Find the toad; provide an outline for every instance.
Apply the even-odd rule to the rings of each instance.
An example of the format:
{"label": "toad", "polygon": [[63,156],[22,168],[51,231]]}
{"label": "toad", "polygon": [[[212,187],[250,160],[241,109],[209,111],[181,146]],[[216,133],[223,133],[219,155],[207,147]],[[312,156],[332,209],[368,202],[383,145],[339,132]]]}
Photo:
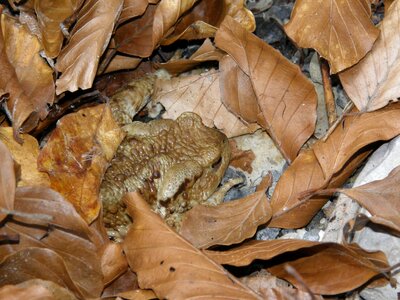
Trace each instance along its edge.
{"label": "toad", "polygon": [[131,222],[121,198],[127,192],[139,191],[150,205],[152,209],[165,219],[170,226],[178,228],[181,214],[198,204],[207,204],[207,200],[216,190],[229,163],[230,155],[230,150],[227,137],[216,129],[206,127],[199,116],[193,113],[184,113],[175,120],[153,120],[148,123],[134,122],[123,127],[127,134],[105,174],[100,190],[100,195],[103,205],[104,222],[110,236],[116,241],[121,241],[126,234],[127,228]]}

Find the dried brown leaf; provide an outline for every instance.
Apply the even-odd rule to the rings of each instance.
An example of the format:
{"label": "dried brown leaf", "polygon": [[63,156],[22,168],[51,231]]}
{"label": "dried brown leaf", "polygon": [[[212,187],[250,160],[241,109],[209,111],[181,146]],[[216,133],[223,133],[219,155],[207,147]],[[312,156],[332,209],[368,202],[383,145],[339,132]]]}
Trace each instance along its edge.
{"label": "dried brown leaf", "polygon": [[[16,294],[14,294],[19,296],[14,299],[30,299],[28,300],[34,299],[43,300],[41,299],[62,300],[77,300],[77,299],[72,292],[60,286],[53,282],[37,279],[31,279],[33,280],[28,280],[14,286]],[[32,294],[18,294],[23,291],[27,292],[31,290]],[[46,298],[45,294],[50,296],[50,298]],[[34,296],[39,292],[37,298]],[[41,291],[46,292],[46,294],[42,293]],[[13,298],[6,298],[12,300]]]}
{"label": "dried brown leaf", "polygon": [[148,57],[159,44],[162,39],[176,23],[179,18],[193,6],[196,0],[169,0],[167,1],[161,1],[157,6],[153,5],[148,6],[145,13],[140,17],[121,26],[117,30],[115,34],[116,47],[118,51],[131,55],[142,57]]}
{"label": "dried brown leaf", "polygon": [[61,30],[61,24],[68,18],[78,9],[82,6],[83,0],[59,0],[55,4],[53,0],[34,0],[34,6],[42,39],[42,43],[48,57],[55,58],[59,53],[63,44],[64,36]]}
{"label": "dried brown leaf", "polygon": [[305,300],[323,300],[322,296],[311,295],[307,292],[302,291],[298,289],[284,285],[277,278],[264,270],[260,271],[240,278],[241,282],[264,297],[264,299],[273,300],[296,300],[300,299]]}
{"label": "dried brown leaf", "polygon": [[249,123],[258,123],[265,127],[267,126],[264,120],[264,118],[258,103],[257,97],[254,90],[250,79],[240,68],[230,55],[225,55],[220,61],[220,86],[222,101],[229,111]]}
{"label": "dried brown leaf", "polygon": [[227,15],[217,33],[215,41],[217,46],[227,52],[236,62],[243,71],[250,79],[265,121],[266,129],[279,147],[287,160],[293,161],[301,147],[314,131],[315,126],[317,97],[313,84],[302,74],[298,66],[292,63],[285,58],[276,50],[254,35],[242,28],[239,24]]}
{"label": "dried brown leaf", "polygon": [[145,200],[135,193],[128,193],[124,199],[128,207],[128,210],[134,221],[125,239],[123,247],[131,268],[138,276],[140,288],[145,289],[151,288],[159,298],[186,299],[193,297],[208,298],[222,297],[238,299],[259,299],[257,295],[243,286],[233,277],[221,267],[215,263],[168,227],[157,214],[153,213]]}
{"label": "dried brown leaf", "polygon": [[20,24],[14,19],[2,13],[1,18],[1,26],[2,36],[0,39],[0,52],[1,59],[0,63],[2,67],[4,75],[0,82],[1,95],[8,93],[10,96],[7,103],[8,114],[12,119],[15,136],[19,131],[24,123],[24,130],[29,131],[35,127],[39,119],[43,119],[48,114],[47,105],[53,103],[54,97],[54,92],[53,71],[39,55],[42,47],[36,36],[32,35],[26,27]]}
{"label": "dried brown leaf", "polygon": [[180,234],[193,244],[196,248],[205,249],[215,245],[226,245],[237,244],[254,235],[259,225],[264,224],[271,218],[271,208],[268,200],[265,194],[265,190],[261,190],[238,200],[223,203],[217,206],[210,206],[198,205],[186,213],[180,230]]}
{"label": "dried brown leaf", "polygon": [[104,74],[121,70],[132,69],[136,68],[140,63],[143,60],[140,58],[121,55],[115,55],[105,69]]}
{"label": "dried brown leaf", "polygon": [[231,150],[231,155],[230,166],[235,167],[233,168],[238,168],[250,174],[251,174],[253,170],[252,167],[252,163],[255,159],[256,157],[253,151],[251,150],[242,150],[237,147],[237,143],[234,139],[230,139],[229,141]]}
{"label": "dried brown leaf", "polygon": [[117,278],[127,270],[128,264],[126,259],[123,253],[121,244],[109,242],[105,246],[102,252],[102,257],[101,264],[102,272],[104,276],[104,281],[105,285],[112,282],[113,280]]}
{"label": "dried brown leaf", "polygon": [[162,41],[162,45],[168,45],[180,39],[188,40],[209,38],[214,36],[223,19],[228,15],[234,18],[238,22],[247,30],[251,32],[255,30],[255,19],[251,11],[246,8],[244,0],[200,0],[176,25],[174,31],[172,34]]}
{"label": "dried brown leaf", "polygon": [[64,195],[67,200],[70,201],[89,224],[97,217],[100,209],[100,202],[98,196],[98,192],[102,177],[117,148],[124,137],[124,133],[115,122],[112,116],[111,111],[108,105],[101,105],[87,108],[66,116],[59,120],[56,128],[52,133],[49,140],[41,152],[38,159],[39,170],[49,173],[52,188]]}
{"label": "dried brown leaf", "polygon": [[[14,208],[14,198],[16,187],[16,176],[14,166],[14,161],[10,152],[0,139],[0,209],[11,210]],[[0,212],[0,222],[4,220],[8,213]]]}
{"label": "dried brown leaf", "polygon": [[[4,243],[0,249],[0,261],[9,261],[0,267],[2,272],[6,272],[8,268],[12,268],[12,261],[18,265],[19,272],[13,272],[13,276],[3,279],[4,283],[15,284],[26,280],[38,278],[52,281],[70,289],[78,296],[95,297],[99,295],[103,287],[101,267],[96,245],[91,240],[92,234],[86,222],[77,214],[72,205],[55,192],[47,188],[35,187],[25,187],[17,189],[15,204],[15,211],[19,212],[0,229],[2,233],[19,235],[19,243]],[[53,271],[43,271],[49,269]]]}
{"label": "dried brown leaf", "polygon": [[54,300],[53,296],[50,291],[45,288],[45,287],[38,284],[34,284],[30,285],[27,285],[23,287],[19,285],[6,285],[0,288],[0,299],[17,300],[23,299],[40,300]]}
{"label": "dried brown leaf", "polygon": [[273,227],[298,228],[306,225],[311,219],[327,201],[327,196],[317,196],[301,201],[306,191],[314,191],[325,188],[335,188],[341,186],[348,177],[367,155],[371,151],[366,146],[378,141],[390,139],[400,133],[400,123],[396,121],[400,116],[400,105],[396,104],[379,111],[362,114],[355,114],[345,117],[342,122],[333,132],[326,141],[318,141],[311,150],[307,150],[301,153],[292,164],[283,174],[279,180],[271,200],[271,204],[273,211],[273,216],[269,226]]}
{"label": "dried brown leaf", "polygon": [[13,138],[13,129],[10,127],[0,127],[0,139],[8,148],[11,152],[15,162],[19,164],[21,168],[21,177],[18,182],[18,186],[33,186],[37,185],[44,186],[50,186],[50,180],[47,174],[42,172],[38,171],[37,163],[37,159],[39,154],[39,148],[38,141],[33,137],[27,134],[20,135],[24,141],[22,145],[16,142]]}
{"label": "dried brown leaf", "polygon": [[381,31],[379,36],[371,51],[356,65],[340,74],[340,79],[344,87],[346,92],[360,111],[372,111],[384,107],[391,101],[396,101],[400,94],[399,86],[400,82],[398,75],[400,68],[400,25],[400,1],[396,1],[391,6],[380,27]]}
{"label": "dried brown leaf", "polygon": [[166,69],[169,73],[174,75],[191,70],[193,68],[203,62],[208,61],[217,61],[221,59],[224,55],[222,51],[214,47],[213,43],[207,38],[202,45],[198,48],[196,52],[192,54],[190,58],[188,59],[171,60],[165,63],[158,64],[157,66],[161,68]]}
{"label": "dried brown leaf", "polygon": [[138,290],[139,288],[137,280],[137,275],[128,268],[124,274],[123,274],[107,286],[104,290],[102,294],[102,297],[106,298],[107,297],[116,297],[118,294],[131,291]]}
{"label": "dried brown leaf", "polygon": [[255,259],[269,260],[280,255],[287,253],[287,259],[281,257],[284,262],[277,262],[267,269],[271,273],[290,282],[297,287],[301,289],[303,284],[297,281],[292,274],[288,274],[285,269],[285,265],[288,264],[295,269],[309,289],[314,293],[332,295],[349,291],[354,289],[365,283],[375,276],[380,275],[383,270],[388,267],[388,263],[385,254],[379,251],[375,252],[369,252],[365,251],[355,244],[348,245],[344,245],[332,243],[322,243],[303,240],[297,240],[293,239],[283,240],[256,241],[252,241],[234,249],[222,252],[206,251],[205,253],[211,258],[219,263],[237,266],[244,266],[249,264]]}
{"label": "dried brown leaf", "polygon": [[137,17],[143,15],[150,1],[146,0],[124,0],[123,3],[123,7],[120,15],[118,20],[118,24],[124,23],[126,21],[135,17]]}
{"label": "dried brown leaf", "polygon": [[355,64],[367,54],[371,49],[379,34],[379,30],[374,25],[371,20],[371,4],[369,0],[348,1],[336,0],[317,1],[313,0],[300,0],[295,3],[289,23],[285,25],[285,30],[288,35],[299,47],[316,49],[320,55],[329,61],[332,73],[337,73]]}
{"label": "dried brown leaf", "polygon": [[399,186],[400,178],[400,167],[395,167],[387,177],[381,180],[377,180],[360,186],[349,189],[340,189],[338,190],[355,200],[369,211],[372,215],[371,221],[387,226],[399,232],[400,232],[400,184]]}
{"label": "dried brown leaf", "polygon": [[60,94],[65,91],[76,91],[78,88],[87,89],[91,87],[97,71],[97,67],[101,56],[104,52],[109,42],[117,19],[122,9],[123,0],[90,0],[85,2],[84,6],[80,9],[77,22],[74,27],[71,33],[71,37],[68,43],[62,50],[57,60],[56,67],[57,71],[62,73],[61,77],[56,80],[56,93]]}
{"label": "dried brown leaf", "polygon": [[173,78],[169,80],[157,80],[154,89],[153,100],[162,103],[167,112],[162,117],[175,119],[184,112],[191,111],[200,115],[205,125],[211,127],[215,126],[223,132],[229,137],[231,137],[253,132],[259,128],[257,124],[247,124],[228,111],[221,101],[220,95],[219,72],[212,70],[199,75],[192,75]]}

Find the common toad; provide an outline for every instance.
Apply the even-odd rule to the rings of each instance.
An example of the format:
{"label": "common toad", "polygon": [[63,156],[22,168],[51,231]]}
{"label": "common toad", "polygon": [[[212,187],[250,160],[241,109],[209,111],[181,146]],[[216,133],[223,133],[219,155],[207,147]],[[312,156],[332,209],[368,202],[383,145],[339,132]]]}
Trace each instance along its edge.
{"label": "common toad", "polygon": [[154,120],[148,123],[137,122],[124,126],[127,136],[121,144],[110,166],[106,172],[100,190],[100,195],[103,205],[104,222],[108,230],[109,236],[118,241],[124,237],[128,226],[131,222],[121,198],[126,192],[139,191],[146,199],[154,211],[160,214],[170,226],[177,227],[180,221],[181,214],[199,203],[206,203],[218,186],[229,163],[230,151],[228,140],[224,134],[215,129],[209,128],[203,125],[200,117],[193,113],[185,113],[175,120]]}

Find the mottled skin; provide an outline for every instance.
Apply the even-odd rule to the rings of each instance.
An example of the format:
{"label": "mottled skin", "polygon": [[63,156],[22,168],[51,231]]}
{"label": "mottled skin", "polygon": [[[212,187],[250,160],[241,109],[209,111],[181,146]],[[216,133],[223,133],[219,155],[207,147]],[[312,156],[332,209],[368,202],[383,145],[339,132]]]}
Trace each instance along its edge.
{"label": "mottled skin", "polygon": [[217,130],[204,126],[199,116],[193,113],[184,113],[176,121],[170,120],[155,120],[148,123],[134,122],[124,127],[127,135],[118,150],[106,173],[100,189],[100,194],[103,204],[104,220],[110,236],[114,236],[115,240],[119,240],[125,236],[130,221],[121,198],[126,192],[139,191],[151,205],[152,209],[164,217],[169,225],[177,227],[181,214],[199,203],[204,203],[211,196],[218,186],[229,163],[230,155],[230,149],[226,136]]}

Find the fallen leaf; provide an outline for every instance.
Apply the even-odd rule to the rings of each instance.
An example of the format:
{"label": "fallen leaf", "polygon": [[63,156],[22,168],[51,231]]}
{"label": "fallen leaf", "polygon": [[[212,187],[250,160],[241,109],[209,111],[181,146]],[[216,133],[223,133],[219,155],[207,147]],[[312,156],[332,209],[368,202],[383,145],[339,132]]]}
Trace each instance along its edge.
{"label": "fallen leaf", "polygon": [[82,0],[64,0],[58,1],[56,6],[53,0],[34,0],[34,6],[41,34],[43,46],[46,52],[46,55],[51,58],[55,58],[59,53],[63,44],[64,36],[61,30],[61,24],[75,12],[79,9],[84,1]]}
{"label": "fallen leaf", "polygon": [[[3,274],[8,274],[8,276],[0,276],[0,285],[13,284],[17,284],[25,281],[39,278],[45,280],[52,281],[58,285],[71,291],[81,299],[87,297],[92,298],[101,296],[100,295],[101,290],[94,294],[82,294],[77,285],[73,281],[66,267],[62,258],[55,252],[49,249],[43,248],[26,248],[6,257],[0,264],[0,269]],[[76,268],[80,269],[77,265]],[[101,279],[98,279],[101,283]]]}
{"label": "fallen leaf", "polygon": [[[52,281],[71,290],[79,297],[98,297],[103,287],[101,267],[96,245],[90,240],[91,232],[85,221],[77,214],[72,205],[55,192],[47,188],[37,187],[23,187],[17,189],[15,207],[16,214],[0,228],[2,233],[19,235],[19,243],[4,243],[0,249],[0,270],[13,276],[4,277],[2,283],[15,284],[26,280],[38,278]],[[16,271],[9,271],[15,267]]]}
{"label": "fallen leaf", "polygon": [[176,23],[179,18],[193,6],[196,0],[168,0],[166,1],[162,1],[157,5],[149,5],[146,10],[146,11],[141,17],[128,22],[117,29],[115,33],[116,49],[121,52],[140,57],[149,57],[153,51],[159,44],[162,39]]}
{"label": "fallen leaf", "polygon": [[285,270],[285,265],[289,265],[294,268],[301,278],[306,286],[314,293],[318,294],[333,295],[350,291],[369,281],[372,277],[383,274],[381,272],[388,267],[387,259],[384,253],[379,251],[375,252],[369,252],[365,251],[355,244],[348,245],[344,245],[333,243],[322,243],[303,240],[289,239],[283,239],[279,240],[259,241],[252,241],[231,250],[222,252],[214,251],[205,251],[206,255],[221,264],[226,264],[236,266],[246,266],[256,259],[261,260],[270,260],[280,255],[288,254],[286,258],[280,256],[283,260],[271,261],[272,265],[266,269],[277,277],[282,278],[288,281],[301,290],[303,285],[297,281],[292,274],[288,274]]}
{"label": "fallen leaf", "polygon": [[123,243],[123,247],[131,269],[137,274],[140,288],[153,290],[159,298],[181,299],[196,298],[209,298],[222,297],[236,299],[260,299],[255,293],[241,285],[238,281],[221,267],[215,263],[168,227],[156,213],[152,212],[146,201],[136,193],[130,193],[125,196],[124,200],[128,207],[128,211],[134,220]]}
{"label": "fallen leaf", "polygon": [[21,168],[21,177],[18,182],[18,186],[50,186],[50,181],[49,176],[45,173],[38,171],[37,163],[37,159],[39,154],[39,148],[38,141],[33,137],[27,134],[20,135],[24,141],[22,145],[16,142],[13,138],[13,129],[10,127],[0,127],[0,139],[8,148],[11,152],[15,162],[19,164]]}
{"label": "fallen leaf", "polygon": [[375,142],[391,139],[400,133],[400,123],[395,121],[400,115],[400,105],[395,104],[378,111],[362,114],[354,114],[346,116],[325,142],[321,140],[314,144],[311,150],[303,151],[282,175],[277,184],[271,200],[273,215],[272,219],[268,226],[287,228],[299,228],[305,226],[327,201],[327,196],[316,196],[309,199],[304,198],[307,194],[325,188],[339,188],[371,151],[367,146]]}
{"label": "fallen leaf", "polygon": [[140,63],[143,60],[140,58],[121,55],[115,55],[105,69],[104,74],[121,70],[131,69],[135,69]]}
{"label": "fallen leaf", "polygon": [[255,30],[255,19],[251,11],[246,8],[244,0],[200,0],[196,4],[176,25],[173,33],[162,41],[161,45],[169,45],[178,40],[182,39],[186,40],[201,39],[212,37],[214,37],[215,33],[226,15],[233,17],[238,22],[247,30],[251,32]]}
{"label": "fallen leaf", "polygon": [[28,285],[24,287],[17,285],[6,285],[0,288],[0,299],[17,300],[23,299],[40,300],[54,300],[53,296],[49,290],[42,286],[37,284],[38,285]]}
{"label": "fallen leaf", "polygon": [[14,19],[2,13],[1,18],[1,28],[2,36],[0,40],[1,65],[3,70],[3,75],[0,84],[1,94],[10,94],[7,104],[8,115],[12,117],[14,134],[18,141],[21,142],[19,135],[20,129],[23,125],[25,131],[29,131],[35,127],[39,119],[44,119],[48,112],[47,105],[52,104],[54,99],[54,92],[53,71],[39,55],[42,47],[36,36],[32,35],[26,27],[20,24]]}
{"label": "fallen leaf", "polygon": [[305,48],[313,48],[330,63],[331,73],[337,73],[355,64],[367,54],[371,49],[379,34],[379,30],[376,28],[371,20],[371,4],[369,0],[352,1],[332,0],[324,1],[304,0],[300,0],[295,3],[289,23],[285,25],[285,31],[290,38],[300,47]]}
{"label": "fallen leaf", "polygon": [[115,297],[119,294],[125,292],[136,290],[140,289],[139,288],[137,280],[137,275],[128,268],[125,272],[124,274],[123,274],[111,283],[103,290],[102,295],[103,298],[111,297]]}
{"label": "fallen leaf", "polygon": [[[46,299],[51,300],[77,300],[73,293],[66,289],[60,286],[53,282],[37,279],[31,279],[14,286],[6,286],[9,287],[13,287],[13,289],[9,290],[10,294],[7,296],[15,295],[17,298],[6,298],[11,300],[26,299],[35,299],[42,300]],[[1,289],[0,291],[0,299],[1,297]],[[31,292],[31,294],[27,293]]]}
{"label": "fallen leaf", "polygon": [[[16,176],[14,166],[14,161],[10,152],[0,139],[0,209],[13,210],[14,206],[14,198],[16,187]],[[5,211],[0,211],[0,222],[6,218],[7,214]]]}
{"label": "fallen leaf", "polygon": [[55,67],[62,75],[56,80],[56,93],[60,94],[65,91],[75,92],[78,88],[87,89],[91,87],[96,73],[100,57],[104,52],[110,40],[115,23],[122,9],[123,0],[90,0],[85,2],[84,6],[80,9],[77,21],[71,33],[71,37],[68,43],[62,50],[57,60]]}
{"label": "fallen leaf", "polygon": [[268,125],[265,122],[263,115],[259,106],[257,98],[250,79],[240,68],[234,60],[229,55],[225,55],[220,61],[219,67],[220,71],[220,88],[222,101],[229,111],[249,123],[258,123],[265,128]]}
{"label": "fallen leaf", "polygon": [[217,47],[227,52],[236,62],[242,70],[250,79],[261,110],[263,114],[267,131],[279,147],[288,161],[293,161],[301,147],[314,131],[316,119],[317,96],[313,85],[301,72],[298,66],[290,62],[276,50],[254,35],[244,29],[235,21],[231,17],[227,16],[217,32],[215,40]]}
{"label": "fallen leaf", "polygon": [[400,38],[399,25],[400,19],[399,15],[400,11],[400,1],[395,1],[391,6],[380,27],[381,31],[379,36],[371,51],[356,65],[349,69],[339,74],[340,79],[347,94],[351,99],[360,111],[372,111],[384,107],[391,101],[396,101],[400,94],[399,84],[400,80],[397,75],[400,69],[400,61],[399,63],[400,49],[399,42]]}
{"label": "fallen leaf", "polygon": [[56,128],[52,133],[49,140],[40,153],[38,160],[39,170],[49,173],[52,188],[59,192],[69,201],[73,204],[76,209],[84,218],[90,224],[98,215],[101,205],[98,196],[99,188],[102,177],[117,148],[125,135],[114,121],[109,106],[105,105],[98,105],[98,106],[86,108],[72,114],[66,116],[59,120]]}
{"label": "fallen leaf", "polygon": [[398,183],[400,182],[400,167],[395,167],[387,177],[381,180],[377,180],[360,186],[349,189],[337,189],[337,191],[345,194],[356,201],[362,206],[366,208],[372,215],[371,220],[376,223],[381,224],[400,232],[400,200],[399,196],[400,192],[400,187]]}
{"label": "fallen leaf", "polygon": [[110,283],[117,278],[127,270],[128,264],[122,250],[121,244],[118,243],[108,242],[102,251],[102,257],[101,264],[102,272],[104,276],[103,280],[106,285]]}
{"label": "fallen leaf", "polygon": [[117,23],[117,24],[121,24],[130,19],[143,15],[150,1],[146,0],[124,0],[123,3],[123,7]]}
{"label": "fallen leaf", "polygon": [[193,53],[189,59],[181,59],[177,60],[169,61],[165,63],[157,64],[157,67],[165,69],[171,74],[174,75],[188,71],[192,69],[196,66],[203,62],[208,61],[217,61],[221,59],[224,55],[222,51],[214,47],[213,43],[208,39],[206,39],[203,44],[199,47],[195,53]]}
{"label": "fallen leaf", "polygon": [[219,71],[211,70],[199,75],[190,75],[182,77],[177,77],[166,80],[156,80],[153,96],[153,101],[162,103],[167,112],[163,114],[163,118],[168,118],[175,119],[184,112],[190,111],[200,115],[205,125],[211,127],[215,126],[223,132],[229,137],[237,136],[256,131],[259,127],[255,124],[247,124],[239,119],[233,114],[228,111],[221,101],[220,94]]}
{"label": "fallen leaf", "polygon": [[323,300],[322,296],[311,295],[307,292],[291,287],[286,286],[279,283],[277,278],[264,270],[260,271],[240,278],[241,282],[264,297],[264,299],[273,300],[296,300],[300,299],[305,300]]}
{"label": "fallen leaf", "polygon": [[253,151],[251,150],[242,150],[237,147],[237,144],[235,140],[231,139],[229,141],[230,144],[231,154],[230,166],[240,169],[250,174],[251,174],[253,170],[252,167],[252,163],[255,159],[256,157]]}
{"label": "fallen leaf", "polygon": [[265,189],[240,199],[223,203],[217,206],[209,206],[199,205],[190,210],[186,213],[179,233],[196,247],[201,249],[205,249],[215,245],[228,245],[240,243],[244,240],[253,236],[259,226],[266,223],[271,217],[271,208],[268,200],[265,194]]}

